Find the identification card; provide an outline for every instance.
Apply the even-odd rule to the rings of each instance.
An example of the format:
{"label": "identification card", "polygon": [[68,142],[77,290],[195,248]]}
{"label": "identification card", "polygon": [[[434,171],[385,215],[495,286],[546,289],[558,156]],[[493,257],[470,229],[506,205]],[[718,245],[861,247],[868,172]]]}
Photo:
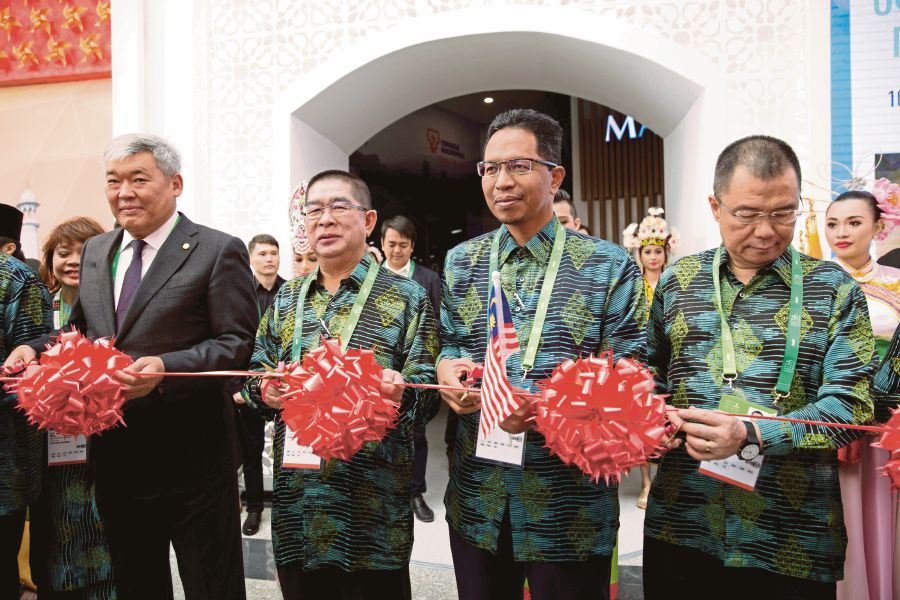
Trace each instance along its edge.
{"label": "identification card", "polygon": [[284,450],[283,454],[282,467],[288,469],[300,469],[317,470],[321,468],[321,458],[315,454],[309,446],[302,446],[297,442],[294,432],[285,424]]}
{"label": "identification card", "polygon": [[[750,491],[754,490],[764,459],[761,454],[751,461],[742,460],[736,454],[724,459],[700,462],[699,472],[724,482]],[[749,402],[741,396],[733,395],[724,395],[719,405],[719,410],[730,413],[752,415],[756,414],[769,415],[777,415],[777,410]]]}
{"label": "identification card", "polygon": [[47,436],[48,452],[48,466],[58,466],[78,464],[86,464],[87,460],[87,441],[85,435],[72,436],[59,434],[53,431],[49,431]]}
{"label": "identification card", "polygon": [[503,431],[498,425],[487,438],[483,436],[479,422],[477,442],[475,456],[487,461],[515,465],[519,467],[523,466],[525,441],[525,433],[511,434]]}

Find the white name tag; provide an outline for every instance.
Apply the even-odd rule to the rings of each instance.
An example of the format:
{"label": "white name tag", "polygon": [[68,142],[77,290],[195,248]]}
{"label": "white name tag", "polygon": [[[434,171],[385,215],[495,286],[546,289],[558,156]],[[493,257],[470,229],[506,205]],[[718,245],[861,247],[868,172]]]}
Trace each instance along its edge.
{"label": "white name tag", "polygon": [[502,430],[498,425],[487,438],[483,437],[479,421],[478,435],[475,456],[488,461],[523,466],[525,441],[525,433],[515,434],[510,434]]}
{"label": "white name tag", "polygon": [[[724,459],[709,461],[702,461],[699,468],[699,472],[724,482],[750,491],[754,490],[764,459],[761,454],[751,461],[742,460],[736,454]],[[777,411],[756,405],[749,407],[743,407],[749,415],[757,412],[767,415],[776,415]]]}
{"label": "white name tag", "polygon": [[48,466],[57,466],[77,464],[85,464],[87,461],[87,441],[84,435],[73,436],[58,434],[53,431],[49,431],[47,436],[48,452]]}
{"label": "white name tag", "polygon": [[317,470],[321,468],[321,458],[315,454],[309,446],[301,446],[297,441],[294,433],[286,423],[285,425],[285,437],[282,467],[289,469],[306,469]]}

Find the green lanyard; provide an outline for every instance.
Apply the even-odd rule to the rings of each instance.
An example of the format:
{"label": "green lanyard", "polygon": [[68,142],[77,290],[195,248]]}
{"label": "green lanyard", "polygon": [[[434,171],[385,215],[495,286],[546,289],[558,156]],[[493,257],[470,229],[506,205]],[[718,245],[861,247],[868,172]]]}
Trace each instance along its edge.
{"label": "green lanyard", "polygon": [[[119,262],[120,256],[122,249],[121,242],[115,253],[111,265],[111,273],[113,284],[114,286],[117,272],[117,267]],[[179,213],[171,231],[173,231],[178,224],[180,220],[181,215]]]}
{"label": "green lanyard", "polygon": [[[543,282],[527,348],[522,360],[523,373],[525,377],[533,368],[538,347],[542,334],[544,323],[561,262],[565,244],[565,227],[557,223],[554,243]],[[502,226],[496,233],[492,241],[489,268],[489,275],[498,270],[499,252],[499,242],[503,228]],[[491,283],[489,279],[487,305],[490,306],[490,299]],[[490,328],[488,328],[488,342],[490,339]]]}
{"label": "green lanyard", "polygon": [[[796,367],[799,347],[802,317],[803,287],[803,275],[798,252],[791,246],[791,273],[790,300],[786,342],[781,369],[775,389],[775,403],[789,396],[791,384]],[[721,292],[720,271],[719,267],[722,253],[721,245],[715,252],[713,263],[713,282],[718,304],[717,311],[720,317],[723,360],[723,378],[731,388],[737,376],[736,357],[732,333],[725,316]]]}
{"label": "green lanyard", "polygon": [[[352,306],[349,316],[339,336],[341,340],[341,350],[346,352],[351,337],[355,329],[367,299],[370,294],[379,270],[379,264],[374,260],[370,260],[367,275]],[[319,268],[317,267],[311,274],[307,275],[302,284],[295,314],[295,322],[291,357],[293,361],[301,360],[303,323],[305,299],[312,281],[317,279]]]}

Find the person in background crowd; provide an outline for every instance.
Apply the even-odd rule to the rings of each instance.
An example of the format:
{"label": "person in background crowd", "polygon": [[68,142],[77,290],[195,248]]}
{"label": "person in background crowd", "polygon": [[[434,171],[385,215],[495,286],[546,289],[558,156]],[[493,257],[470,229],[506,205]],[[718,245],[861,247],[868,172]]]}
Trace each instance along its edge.
{"label": "person in background crowd", "polygon": [[[22,412],[16,409],[16,395],[4,387],[0,387],[0,452],[0,598],[18,599],[19,595],[19,569],[17,557],[22,540],[27,506],[39,495],[41,480],[41,434]],[[5,250],[0,255],[0,360],[6,361],[16,347],[51,330],[52,324],[50,296],[33,271]],[[19,240],[22,213],[7,205],[0,204],[0,239]],[[15,360],[7,362],[16,371],[22,366]]]}
{"label": "person in background crowd", "polygon": [[578,231],[581,229],[581,220],[578,216],[574,203],[569,193],[563,189],[558,189],[553,200],[553,210],[557,218],[562,225],[568,229]]}
{"label": "person in background crowd", "polygon": [[[382,250],[386,258],[382,266],[399,275],[409,278],[418,283],[426,290],[435,319],[439,318],[441,285],[439,276],[433,271],[417,263],[412,259],[416,238],[416,228],[412,221],[401,214],[385,221],[381,228],[381,242]],[[422,495],[426,492],[425,475],[426,471],[428,448],[425,423],[415,428],[415,459],[413,463],[411,486],[411,504],[415,517],[423,522],[433,522],[434,514]]]}
{"label": "person in background crowd", "polygon": [[786,142],[759,134],[735,141],[719,154],[709,205],[720,230],[722,245],[681,259],[660,276],[651,311],[648,364],[655,370],[658,393],[671,394],[669,418],[686,436],[671,443],[653,482],[645,518],[644,557],[644,592],[647,600],[671,598],[673,590],[696,589],[699,574],[704,590],[742,599],[834,599],[837,582],[842,576],[846,538],[841,512],[836,450],[860,435],[852,430],[764,420],[740,420],[717,411],[748,415],[757,412],[835,423],[864,423],[872,418],[873,406],[869,386],[876,365],[873,339],[863,294],[851,277],[836,264],[801,255],[790,246],[799,214],[801,171],[796,154]]}
{"label": "person in background crowd", "polygon": [[[375,358],[384,369],[380,389],[382,396],[400,403],[397,425],[379,442],[370,442],[348,461],[334,459],[323,465],[318,457],[296,445],[280,416],[282,388],[271,383],[261,388],[259,378],[250,378],[242,390],[249,405],[275,421],[274,455],[275,469],[272,522],[275,562],[283,596],[287,600],[328,598],[381,599],[411,599],[409,564],[412,544],[413,517],[410,505],[410,476],[414,452],[413,431],[433,416],[439,404],[433,392],[401,388],[399,383],[432,383],[439,344],[432,311],[423,287],[380,267],[367,251],[366,240],[377,220],[367,184],[348,172],[332,170],[317,174],[308,183],[302,214],[311,245],[320,263],[316,273],[292,280],[283,286],[259,326],[250,370],[263,371],[282,362],[300,361],[306,353],[322,345],[323,336],[340,338],[349,348],[374,349]],[[346,316],[358,313],[358,321]]]}
{"label": "person in background crowd", "polygon": [[3,230],[6,234],[0,236],[0,252],[13,256],[23,263],[26,263],[26,259],[22,251],[19,237],[22,233],[16,233],[15,236],[7,235],[21,230],[24,214],[16,208],[12,206],[0,203],[0,222],[4,223]]}
{"label": "person in background crowd", "polygon": [[308,249],[307,251],[301,252],[294,251],[292,255],[292,275],[295,277],[306,275],[314,271],[318,263],[316,256],[312,249]]}
{"label": "person in background crowd", "polygon": [[[521,350],[506,361],[511,385],[532,388],[565,359],[573,359],[611,348],[617,357],[643,358],[647,313],[640,271],[622,247],[566,229],[554,215],[553,199],[567,172],[560,164],[563,128],[549,116],[526,108],[499,113],[489,127],[482,161],[477,166],[487,207],[502,224],[498,230],[462,243],[447,254],[441,313],[442,350],[437,368],[439,384],[455,387],[483,359],[489,332],[487,299],[492,272],[499,270]],[[609,598],[611,559],[619,522],[617,485],[593,481],[574,466],[567,466],[546,448],[544,438],[530,428],[531,405],[527,403],[500,424],[491,436],[517,452],[498,456],[490,451],[497,446],[480,438],[478,394],[443,391],[444,401],[460,415],[445,502],[458,590],[461,600],[521,600],[526,577],[534,600],[569,600]],[[542,338],[541,351],[528,351],[527,339]],[[545,310],[538,307],[545,284],[551,298]]]}
{"label": "person in background crowd", "polygon": [[[662,217],[663,209],[655,207],[648,209],[648,215],[639,223],[632,223],[623,232],[624,247],[631,251],[642,273],[648,311],[652,307],[654,292],[660,276],[668,264],[672,252],[678,243],[678,236],[674,229],[670,231],[666,222]],[[640,465],[642,488],[637,501],[638,508],[646,510],[651,482],[650,464]]]}
{"label": "person in background crowd", "polygon": [[[47,451],[45,455],[41,496],[30,506],[31,537],[30,562],[33,579],[38,587],[41,600],[72,597],[90,600],[113,600],[116,596],[106,534],[96,507],[93,479],[88,470],[86,444],[59,461],[50,456],[50,445],[58,448],[60,440],[69,437],[51,433],[46,436]],[[80,281],[80,261],[83,244],[89,239],[105,232],[97,222],[87,217],[75,217],[60,224],[49,234],[43,245],[40,277],[52,295],[53,330],[66,325],[78,295]]]}
{"label": "person in background crowd", "polygon": [[[167,140],[154,135],[128,134],[113,139],[104,152],[106,195],[112,213],[123,228],[91,238],[84,244],[79,293],[67,325],[90,337],[114,337],[117,349],[135,358],[130,366],[113,374],[124,392],[123,426],[111,429],[90,438],[97,505],[107,535],[118,596],[124,600],[139,599],[173,599],[169,548],[174,547],[186,600],[243,600],[245,593],[234,448],[234,411],[223,378],[165,378],[164,373],[246,369],[252,347],[256,311],[246,249],[240,239],[194,223],[175,208],[184,186],[179,154]],[[29,362],[45,349],[49,336],[16,348],[6,363]]]}
{"label": "person in background crowd", "polygon": [[581,225],[578,229],[579,232],[589,236],[591,236],[591,233],[587,226],[583,225]]}
{"label": "person in background crowd", "polygon": [[[231,391],[238,410],[238,428],[241,445],[247,516],[242,527],[242,534],[249,536],[255,535],[259,530],[264,504],[262,457],[265,441],[265,420],[245,405],[240,389],[243,383],[242,379],[238,378],[232,381]],[[279,243],[272,235],[260,234],[253,237],[248,244],[250,265],[255,279],[257,317],[260,321],[264,313],[273,303],[278,291],[285,281],[277,274],[280,264]]]}
{"label": "person in background crowd", "polygon": [[[900,579],[894,552],[895,546],[897,493],[891,490],[890,481],[879,472],[889,458],[888,451],[870,446],[878,438],[864,436],[838,451],[841,464],[839,471],[844,519],[847,529],[848,541],[844,570],[844,579],[838,583],[838,597],[847,600],[888,600],[892,597],[893,579]],[[882,218],[882,209],[876,197],[867,191],[850,191],[842,194],[830,203],[826,212],[825,230],[826,238],[838,264],[853,277],[865,295],[869,317],[875,338],[875,348],[879,359],[884,360],[888,347],[900,321],[900,270],[876,263],[870,254],[873,240],[885,234],[886,223],[893,223]],[[897,211],[895,206],[885,202],[885,209]]]}

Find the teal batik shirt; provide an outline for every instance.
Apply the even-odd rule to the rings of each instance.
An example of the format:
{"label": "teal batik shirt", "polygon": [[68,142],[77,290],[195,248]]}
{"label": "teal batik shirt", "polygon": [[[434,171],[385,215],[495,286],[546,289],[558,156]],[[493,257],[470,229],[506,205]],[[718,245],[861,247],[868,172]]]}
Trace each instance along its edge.
{"label": "teal batik shirt", "polygon": [[[0,517],[25,508],[39,493],[42,452],[41,442],[43,438],[36,427],[29,425],[24,414],[16,408],[16,396],[0,386]],[[51,331],[52,318],[50,296],[46,289],[27,265],[0,251],[0,365],[14,348]]]}
{"label": "teal batik shirt", "polygon": [[[258,379],[250,378],[242,391],[249,404],[267,417],[275,419],[274,458],[275,472],[272,517],[272,536],[276,563],[281,566],[300,560],[305,571],[334,566],[345,571],[399,569],[408,565],[413,541],[413,519],[410,507],[410,482],[414,450],[413,431],[416,424],[428,422],[440,405],[435,391],[405,389],[396,427],[380,442],[369,442],[348,462],[332,459],[320,470],[282,469],[285,428],[278,412],[261,403]],[[398,371],[407,383],[434,383],[434,365],[440,342],[426,292],[418,283],[380,268],[348,347],[373,350],[380,366]],[[333,296],[316,282],[311,283],[304,307],[302,354],[321,346],[322,322],[334,336],[342,329],[368,270],[371,259],[367,253]],[[261,371],[291,360],[296,308],[303,278],[296,278],[284,284],[260,323],[250,370]]]}
{"label": "teal batik shirt", "polygon": [[891,409],[897,410],[900,403],[900,326],[895,331],[886,354],[874,378],[875,398],[875,419],[880,422],[885,422],[891,418]]}
{"label": "teal batik shirt", "polygon": [[[545,447],[544,437],[533,431],[527,431],[523,467],[486,462],[474,456],[480,412],[459,416],[445,501],[449,526],[473,545],[495,552],[504,513],[509,509],[515,560],[548,562],[579,561],[595,555],[610,556],[615,543],[619,513],[617,486],[591,482],[577,467],[566,466]],[[565,361],[612,348],[616,355],[643,358],[647,315],[642,277],[635,263],[621,247],[566,229],[565,249],[550,303],[535,363],[524,385],[529,386],[549,377],[555,366]],[[466,357],[483,363],[486,347],[490,249],[494,231],[461,244],[450,251],[446,259],[441,316],[442,359]],[[501,277],[522,352],[526,348],[558,222],[555,217],[521,248],[503,225],[499,251]],[[509,357],[507,375],[514,385],[523,385],[522,353]]]}
{"label": "teal batik shirt", "polygon": [[[758,568],[785,575],[828,583],[842,578],[846,540],[835,450],[859,436],[857,431],[759,420],[764,460],[754,491],[745,490],[698,473],[698,463],[682,447],[664,455],[652,485],[645,521],[645,535],[676,545],[687,546],[721,559],[726,566]],[[803,306],[799,355],[789,397],[779,402],[780,414],[789,417],[841,423],[865,423],[873,417],[870,382],[877,361],[865,297],[853,279],[836,264],[801,256],[803,275]],[[657,373],[658,392],[670,394],[670,405],[716,409],[728,386],[723,387],[720,319],[715,307],[712,266],[715,249],[683,258],[663,274],[655,291],[648,330],[649,363]],[[731,393],[743,394],[750,402],[771,407],[785,347],[790,289],[791,255],[788,249],[744,286],[728,268],[724,247],[720,268],[724,311],[733,334],[738,375]]]}

